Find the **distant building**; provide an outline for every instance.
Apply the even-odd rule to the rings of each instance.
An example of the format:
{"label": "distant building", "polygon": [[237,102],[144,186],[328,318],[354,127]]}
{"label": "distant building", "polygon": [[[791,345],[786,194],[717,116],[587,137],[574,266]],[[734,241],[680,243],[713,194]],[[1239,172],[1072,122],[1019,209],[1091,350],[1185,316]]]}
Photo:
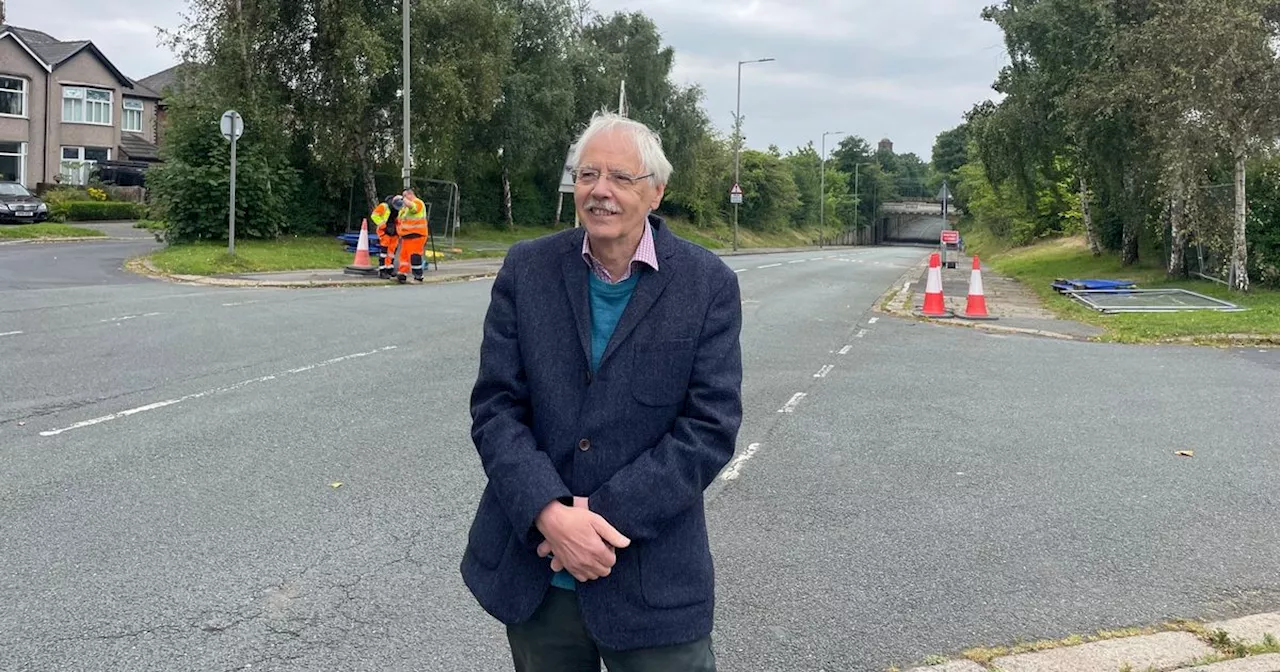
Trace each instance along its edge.
{"label": "distant building", "polygon": [[887,138],[883,138],[879,143],[878,147],[878,151],[881,152],[893,153],[893,144],[891,140]]}

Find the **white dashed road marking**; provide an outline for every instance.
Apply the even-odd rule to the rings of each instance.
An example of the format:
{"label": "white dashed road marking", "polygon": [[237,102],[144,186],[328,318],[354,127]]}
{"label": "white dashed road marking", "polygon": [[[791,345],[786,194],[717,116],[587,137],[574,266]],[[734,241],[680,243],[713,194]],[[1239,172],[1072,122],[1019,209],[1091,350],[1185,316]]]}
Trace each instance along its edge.
{"label": "white dashed road marking", "polygon": [[856,338],[863,338],[868,333],[868,329],[862,329],[856,334]]}
{"label": "white dashed road marking", "polygon": [[9,332],[0,333],[0,337],[9,336],[20,335],[24,333],[23,331],[11,331]]}
{"label": "white dashed road marking", "polygon": [[726,481],[735,480],[740,474],[741,469],[744,463],[753,457],[760,447],[760,443],[751,443],[743,454],[734,459],[726,469],[721,478]]}
{"label": "white dashed road marking", "polygon": [[852,348],[854,346],[850,345],[845,345],[839,352],[840,355],[847,355]]}
{"label": "white dashed road marking", "polygon": [[823,366],[818,373],[814,374],[814,378],[824,378],[835,366],[829,364]]}
{"label": "white dashed road marking", "polygon": [[759,269],[764,269],[778,267],[782,265],[781,263],[773,263],[775,264],[769,264],[756,267]]}
{"label": "white dashed road marking", "polygon": [[265,382],[289,375],[299,373],[353,359],[367,356],[395,349],[399,346],[387,346],[376,350],[337,357],[320,363],[290,370],[285,372],[242,381],[231,385],[215,388],[173,399],[165,400],[75,423],[63,428],[40,432],[41,437],[55,436],[73,430],[91,426],[145,412],[220,393],[228,392],[253,384]]}
{"label": "white dashed road marking", "polygon": [[778,412],[781,413],[793,413],[800,401],[807,396],[807,393],[799,392],[794,395]]}
{"label": "white dashed road marking", "polygon": [[112,318],[109,318],[100,320],[101,323],[117,323],[138,318],[156,316],[163,314],[158,312],[153,312],[139,315],[130,315]]}

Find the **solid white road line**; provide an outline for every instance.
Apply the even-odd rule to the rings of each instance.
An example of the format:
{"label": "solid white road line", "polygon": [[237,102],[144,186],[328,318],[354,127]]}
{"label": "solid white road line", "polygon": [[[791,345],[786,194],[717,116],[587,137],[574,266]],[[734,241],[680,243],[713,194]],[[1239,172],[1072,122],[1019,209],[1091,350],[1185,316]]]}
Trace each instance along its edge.
{"label": "solid white road line", "polygon": [[835,366],[829,364],[823,366],[818,373],[814,374],[814,378],[824,378]]}
{"label": "solid white road line", "polygon": [[760,443],[751,443],[743,454],[735,458],[725,470],[721,478],[726,481],[734,480],[738,478],[742,467],[745,462],[751,459],[760,447]]}
{"label": "solid white road line", "polygon": [[799,392],[794,395],[778,412],[781,413],[793,413],[800,401],[807,396],[807,393]]}
{"label": "solid white road line", "polygon": [[144,412],[153,410],[216,394],[232,391],[253,384],[265,382],[289,375],[327,366],[347,360],[368,356],[397,348],[399,346],[387,346],[376,350],[338,357],[316,364],[289,370],[283,373],[264,376],[246,380],[226,386],[211,389],[177,398],[153,403],[95,418],[78,422],[63,428],[40,432],[41,437],[55,436],[73,430],[95,425]]}

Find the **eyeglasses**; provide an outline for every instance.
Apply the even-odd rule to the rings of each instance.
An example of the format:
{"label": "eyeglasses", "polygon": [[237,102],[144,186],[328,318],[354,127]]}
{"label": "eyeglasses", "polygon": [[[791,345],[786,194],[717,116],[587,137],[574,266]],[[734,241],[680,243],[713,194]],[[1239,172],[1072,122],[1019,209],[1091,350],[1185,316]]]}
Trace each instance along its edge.
{"label": "eyeglasses", "polygon": [[[576,184],[591,185],[596,183],[602,174],[600,170],[589,168],[571,169],[570,174]],[[608,179],[618,186],[627,187],[633,187],[642,180],[652,177],[652,173],[637,176],[633,176],[626,173],[613,171],[607,174]]]}

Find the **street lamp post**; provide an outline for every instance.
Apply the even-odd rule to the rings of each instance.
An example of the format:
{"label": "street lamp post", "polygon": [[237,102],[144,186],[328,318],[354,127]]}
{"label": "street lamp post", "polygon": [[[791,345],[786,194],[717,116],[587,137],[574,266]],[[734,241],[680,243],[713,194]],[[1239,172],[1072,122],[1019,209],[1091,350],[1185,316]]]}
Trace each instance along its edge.
{"label": "street lamp post", "polygon": [[[737,65],[737,104],[735,115],[734,184],[740,184],[740,152],[742,141],[741,126],[741,80],[742,64],[759,63],[774,61],[774,58],[763,58],[753,60],[739,61]],[[734,202],[733,229],[733,250],[738,251],[738,216],[739,204]]]}
{"label": "street lamp post", "polygon": [[410,8],[413,0],[402,0],[402,44],[403,96],[403,162],[402,171],[403,187],[406,191],[411,188],[411,171],[410,114],[411,110],[410,97]]}
{"label": "street lamp post", "polygon": [[843,131],[823,132],[821,141],[822,149],[822,153],[820,161],[820,229],[819,236],[820,248],[823,244],[825,228],[825,163],[826,159],[825,144],[825,138],[829,135],[836,135],[843,134]]}

